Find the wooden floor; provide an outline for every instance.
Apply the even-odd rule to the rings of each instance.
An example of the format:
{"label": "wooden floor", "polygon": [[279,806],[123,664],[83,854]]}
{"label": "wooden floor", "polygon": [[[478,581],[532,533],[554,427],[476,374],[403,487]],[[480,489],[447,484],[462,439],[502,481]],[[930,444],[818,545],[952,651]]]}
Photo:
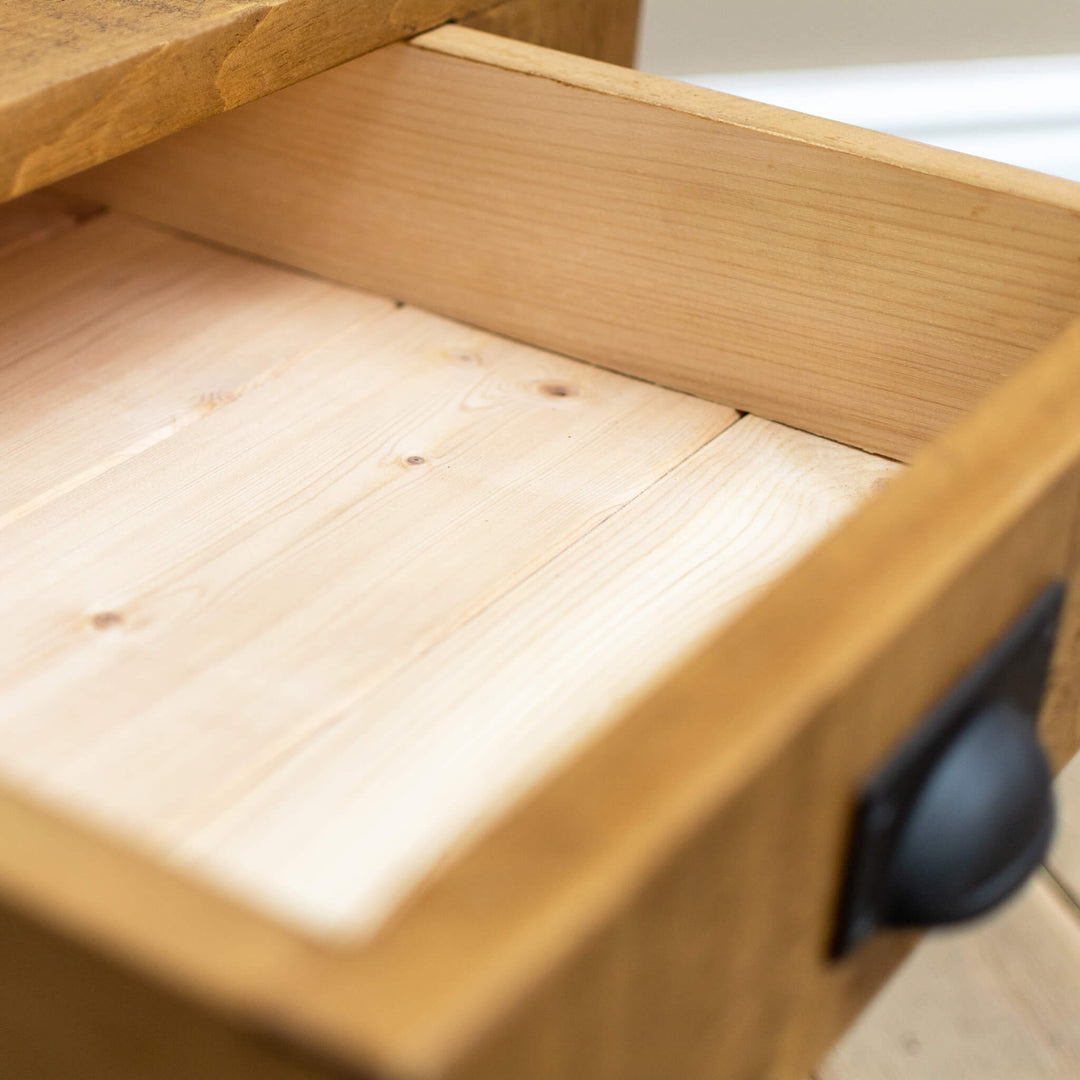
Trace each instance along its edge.
{"label": "wooden floor", "polygon": [[924,942],[818,1071],[816,1080],[1078,1080],[1080,1072],[1080,756],[1059,777],[1058,788],[1062,816],[1048,868],[1007,908],[969,929],[932,935]]}

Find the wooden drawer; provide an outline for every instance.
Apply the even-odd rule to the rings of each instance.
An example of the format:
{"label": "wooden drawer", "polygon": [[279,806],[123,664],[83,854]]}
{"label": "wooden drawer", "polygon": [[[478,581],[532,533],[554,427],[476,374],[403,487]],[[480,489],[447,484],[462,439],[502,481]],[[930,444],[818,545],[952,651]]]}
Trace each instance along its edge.
{"label": "wooden drawer", "polygon": [[[121,1077],[788,1078],[808,1069],[912,945],[912,931],[883,931],[842,959],[830,959],[856,801],[864,781],[1051,580],[1075,577],[1080,544],[1080,329],[1080,190],[1075,185],[746,102],[459,26],[377,51],[0,208],[0,386],[10,423],[0,430],[0,595],[6,608],[0,667],[1,1054],[10,1077]],[[1057,767],[1080,745],[1077,692],[1080,622],[1070,591],[1039,729]]]}

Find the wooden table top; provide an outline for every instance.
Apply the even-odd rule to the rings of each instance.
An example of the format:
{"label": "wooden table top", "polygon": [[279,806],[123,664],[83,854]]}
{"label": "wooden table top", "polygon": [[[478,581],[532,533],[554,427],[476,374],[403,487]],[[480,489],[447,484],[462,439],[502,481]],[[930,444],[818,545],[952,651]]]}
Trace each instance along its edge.
{"label": "wooden table top", "polygon": [[0,199],[9,198],[125,152],[206,117],[264,95],[372,49],[432,27],[459,15],[494,6],[495,0],[293,0],[51,0],[7,0],[0,8]]}

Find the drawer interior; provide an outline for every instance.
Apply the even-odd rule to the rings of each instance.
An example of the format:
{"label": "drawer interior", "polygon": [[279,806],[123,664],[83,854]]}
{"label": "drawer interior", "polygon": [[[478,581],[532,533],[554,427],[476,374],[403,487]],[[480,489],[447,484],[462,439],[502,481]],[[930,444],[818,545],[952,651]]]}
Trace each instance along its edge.
{"label": "drawer interior", "polygon": [[[297,1076],[294,1050],[326,1070],[400,1077],[713,1076],[739,1061],[742,1075],[802,1074],[904,953],[907,935],[880,934],[840,964],[827,958],[857,788],[1050,580],[1068,578],[1076,598],[1080,436],[1080,327],[1061,333],[1078,311],[1080,202],[1074,185],[450,26],[375,52],[65,180],[65,202],[44,194],[0,209],[0,602],[6,606],[0,664],[0,950],[15,957],[4,1016],[17,1045],[34,1041],[39,1003],[87,1028],[92,1057],[166,1031],[130,1075],[206,1074],[241,1075]],[[1078,606],[1070,600],[1039,728],[1058,765],[1076,749]]]}
{"label": "drawer interior", "polygon": [[0,604],[0,767],[7,778],[113,829],[314,933],[352,936],[373,930],[409,891],[553,769],[587,744],[763,587],[901,467],[890,460],[718,404],[532,347],[385,298],[231,252],[111,212],[83,214],[45,194],[7,204],[0,214]]}

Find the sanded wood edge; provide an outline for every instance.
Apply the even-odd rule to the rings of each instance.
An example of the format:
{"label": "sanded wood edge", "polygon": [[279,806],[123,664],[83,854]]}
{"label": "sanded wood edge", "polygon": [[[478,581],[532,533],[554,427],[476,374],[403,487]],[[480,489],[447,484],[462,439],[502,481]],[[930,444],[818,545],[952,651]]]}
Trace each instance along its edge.
{"label": "sanded wood edge", "polygon": [[533,344],[905,461],[1056,336],[1080,310],[1080,185],[801,115],[452,25],[373,54],[70,180],[72,190],[169,226],[424,307]]}
{"label": "sanded wood edge", "polygon": [[[272,92],[376,48],[494,5],[496,0],[380,0],[267,0],[258,3],[212,4],[194,18],[180,7],[141,14],[147,32],[121,12],[103,9],[87,18],[73,11],[66,37],[50,54],[46,43],[41,61],[28,72],[5,71],[0,106],[0,200],[14,197],[126,152],[206,118]],[[41,28],[28,27],[31,36],[56,34],[55,18],[43,13]],[[80,34],[86,38],[82,52],[70,46]]]}
{"label": "sanded wood edge", "polygon": [[590,58],[628,67],[633,66],[636,50],[640,0],[524,0],[509,0],[498,7],[463,21],[463,25],[479,30]]}
{"label": "sanded wood edge", "polygon": [[499,37],[475,33],[468,26],[446,25],[411,39],[412,46],[577,87],[787,139],[898,167],[913,172],[1066,207],[1080,212],[1080,184],[1058,177],[949,150],[705,88],[645,72],[592,62],[586,55],[567,54],[514,39],[514,34]]}
{"label": "sanded wood edge", "polygon": [[[363,944],[335,944],[302,937],[162,867],[35,807],[8,790],[0,798],[0,886],[9,902],[208,1008],[382,1075],[467,1078],[581,1076],[790,1077],[813,1062],[908,948],[908,938],[884,936],[839,966],[824,962],[853,797],[859,781],[1047,580],[1071,573],[1070,618],[1075,618],[1080,451],[1080,328],[1075,328],[933,447],[645,702],[428,884],[377,937]],[[1064,756],[1074,735],[1050,729],[1046,734]],[[1043,726],[1060,722],[1051,706]]]}

